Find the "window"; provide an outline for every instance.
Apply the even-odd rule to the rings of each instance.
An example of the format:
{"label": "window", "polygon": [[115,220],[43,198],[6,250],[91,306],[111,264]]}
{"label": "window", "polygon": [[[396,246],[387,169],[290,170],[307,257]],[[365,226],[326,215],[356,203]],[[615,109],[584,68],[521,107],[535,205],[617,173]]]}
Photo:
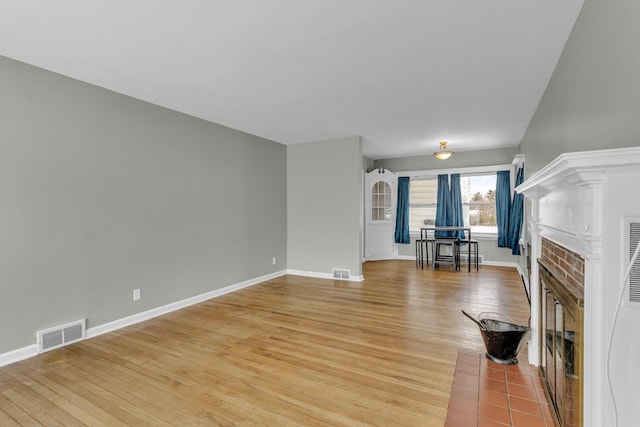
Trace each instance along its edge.
{"label": "window", "polygon": [[472,227],[472,231],[480,232],[493,233],[497,233],[496,210],[496,196],[495,192],[496,186],[496,174],[489,175],[476,175],[461,177],[461,188],[463,207],[464,225]]}
{"label": "window", "polygon": [[[488,233],[497,233],[495,198],[496,178],[495,171],[483,174],[465,175],[461,176],[461,188],[464,224],[471,227],[473,232]],[[437,178],[416,178],[411,180],[410,187],[410,231],[418,234],[421,227],[435,225],[437,202]]]}
{"label": "window", "polygon": [[419,233],[420,228],[426,225],[435,225],[437,202],[437,179],[417,179],[411,180],[409,185],[410,191],[410,232],[414,232]]}
{"label": "window", "polygon": [[371,195],[372,199],[371,203],[372,215],[371,217],[372,221],[388,221],[392,219],[392,197],[391,188],[389,184],[383,181],[377,181],[374,185],[371,191]]}

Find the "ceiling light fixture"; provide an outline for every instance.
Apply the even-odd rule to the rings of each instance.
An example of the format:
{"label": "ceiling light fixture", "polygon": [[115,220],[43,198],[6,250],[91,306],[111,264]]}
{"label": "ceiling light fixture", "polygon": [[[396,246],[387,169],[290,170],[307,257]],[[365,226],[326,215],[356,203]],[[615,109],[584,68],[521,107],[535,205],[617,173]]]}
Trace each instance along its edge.
{"label": "ceiling light fixture", "polygon": [[433,152],[433,156],[440,160],[445,160],[452,156],[454,152],[448,150],[447,147],[447,143],[446,141],[442,141],[438,144],[440,144],[440,151]]}

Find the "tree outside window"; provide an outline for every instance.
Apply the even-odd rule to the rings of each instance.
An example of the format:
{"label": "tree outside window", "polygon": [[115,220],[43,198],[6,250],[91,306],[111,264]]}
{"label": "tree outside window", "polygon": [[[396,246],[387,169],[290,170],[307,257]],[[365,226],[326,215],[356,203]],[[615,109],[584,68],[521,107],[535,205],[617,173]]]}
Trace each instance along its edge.
{"label": "tree outside window", "polygon": [[[496,177],[494,173],[490,175],[485,175],[467,176],[462,178],[462,182],[467,182],[462,185],[463,189],[463,206],[465,225],[472,227],[474,230],[486,232],[497,232],[496,211],[496,207],[495,203],[496,197],[495,187],[496,183]],[[468,190],[465,193],[464,189]]]}

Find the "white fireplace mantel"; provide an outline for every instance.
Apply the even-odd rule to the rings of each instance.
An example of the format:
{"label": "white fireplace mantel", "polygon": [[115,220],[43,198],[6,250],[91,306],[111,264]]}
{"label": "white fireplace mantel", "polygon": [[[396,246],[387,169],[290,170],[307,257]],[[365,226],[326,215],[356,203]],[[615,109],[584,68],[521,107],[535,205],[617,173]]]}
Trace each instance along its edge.
{"label": "white fireplace mantel", "polygon": [[[640,218],[640,147],[568,153],[561,155],[515,189],[530,200],[531,210],[525,220],[530,232],[532,265],[530,282],[532,331],[529,346],[529,361],[536,366],[540,364],[539,312],[540,306],[538,266],[536,262],[541,253],[541,239],[545,238],[582,256],[585,260],[584,283],[585,348],[584,361],[584,426],[614,425],[613,401],[608,387],[607,370],[607,356],[613,323],[625,268],[624,223],[629,217]],[[640,370],[634,360],[640,357],[640,339],[624,343],[616,336],[637,337],[635,325],[640,324],[640,308],[625,306],[622,310],[613,336],[611,377],[618,410],[619,427],[640,419],[640,405],[634,404],[640,395],[637,386],[640,382]],[[619,366],[636,366],[635,370],[623,369]]]}
{"label": "white fireplace mantel", "polygon": [[603,182],[608,168],[640,164],[640,146],[628,148],[566,153],[562,154],[516,188],[517,192],[525,194],[531,190],[538,192],[546,192],[551,191],[560,184],[570,181],[574,186],[587,186]]}

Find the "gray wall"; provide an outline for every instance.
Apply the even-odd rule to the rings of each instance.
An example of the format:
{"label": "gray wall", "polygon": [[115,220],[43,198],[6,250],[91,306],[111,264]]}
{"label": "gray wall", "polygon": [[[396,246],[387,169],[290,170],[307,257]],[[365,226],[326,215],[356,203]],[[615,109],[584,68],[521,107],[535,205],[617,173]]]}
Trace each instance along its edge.
{"label": "gray wall", "polygon": [[640,145],[640,64],[639,54],[640,26],[637,21],[640,14],[640,2],[629,0],[610,2],[603,0],[586,0],[542,99],[520,145],[520,151],[526,155],[526,175],[530,176],[562,153],[598,149],[627,147]]}
{"label": "gray wall", "polygon": [[[0,57],[0,180],[2,253],[0,257],[0,297],[1,353],[35,343],[35,330],[86,317],[90,327],[286,268],[286,146],[177,113]],[[131,297],[133,288],[141,288],[142,299],[134,304]],[[276,255],[277,265],[270,263]]]}
{"label": "gray wall", "polygon": [[289,269],[318,273],[331,273],[333,268],[341,268],[350,269],[353,275],[361,275],[362,244],[363,192],[363,167],[362,144],[360,136],[292,145],[287,146],[287,235],[288,265]]}
{"label": "gray wall", "polygon": [[365,156],[363,156],[363,172],[365,172],[365,173],[373,169],[374,167],[374,161],[371,159]]}

